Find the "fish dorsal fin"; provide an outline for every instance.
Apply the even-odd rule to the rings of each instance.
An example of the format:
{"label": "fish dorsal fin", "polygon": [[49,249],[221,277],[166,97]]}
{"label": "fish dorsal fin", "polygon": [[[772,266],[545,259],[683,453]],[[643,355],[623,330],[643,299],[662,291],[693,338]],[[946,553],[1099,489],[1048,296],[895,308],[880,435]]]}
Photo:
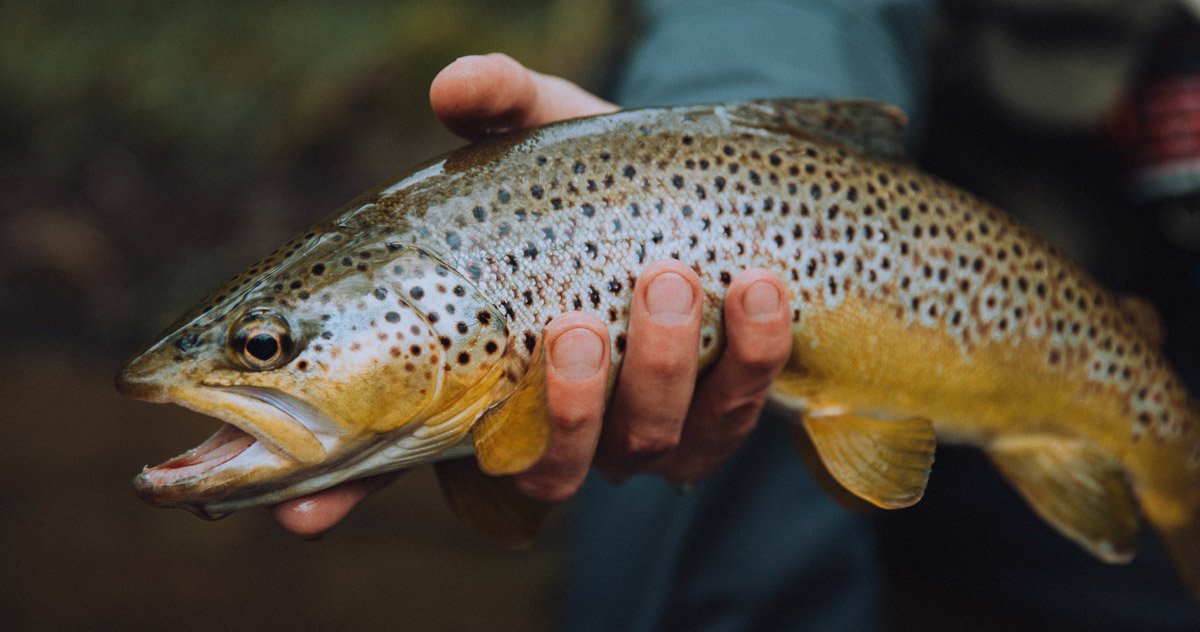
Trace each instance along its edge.
{"label": "fish dorsal fin", "polygon": [[527,546],[533,540],[549,506],[524,495],[517,489],[511,477],[491,477],[481,471],[474,459],[468,457],[438,462],[434,464],[444,496],[453,513],[464,522],[503,544],[513,547]]}
{"label": "fish dorsal fin", "polygon": [[541,458],[549,446],[551,431],[546,400],[546,362],[543,344],[540,338],[532,353],[526,372],[511,395],[482,415],[472,428],[476,457],[483,472],[493,476],[517,474],[528,469]]}
{"label": "fish dorsal fin", "polygon": [[994,463],[1020,492],[1039,515],[1066,536],[1106,562],[1121,563],[1129,561],[1134,553],[1138,528],[1136,505],[1127,486],[1125,472],[1118,462],[1087,442],[1056,437],[1022,437],[994,442],[987,450]]}
{"label": "fish dorsal fin", "polygon": [[775,99],[751,101],[728,110],[729,117],[745,125],[796,135],[815,135],[842,145],[851,150],[867,155],[897,161],[908,161],[903,142],[908,118],[900,108],[883,102],[863,100],[815,100]]}
{"label": "fish dorsal fin", "polygon": [[1134,295],[1125,295],[1118,298],[1119,308],[1136,330],[1148,344],[1156,348],[1162,348],[1166,340],[1166,332],[1160,315],[1156,307],[1147,299]]}
{"label": "fish dorsal fin", "polygon": [[918,502],[923,495],[933,462],[936,443],[934,430],[929,420],[919,418],[891,421],[878,420],[851,414],[823,416],[805,415],[803,422],[817,454],[831,476],[853,494],[881,508],[892,509],[907,507]]}

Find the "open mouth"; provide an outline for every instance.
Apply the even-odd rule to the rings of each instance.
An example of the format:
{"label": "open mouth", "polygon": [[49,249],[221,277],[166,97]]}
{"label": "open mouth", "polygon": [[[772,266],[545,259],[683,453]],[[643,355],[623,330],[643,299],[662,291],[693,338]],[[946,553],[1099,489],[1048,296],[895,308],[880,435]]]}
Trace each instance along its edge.
{"label": "open mouth", "polygon": [[251,435],[231,424],[226,423],[215,434],[198,446],[159,465],[144,469],[141,476],[150,486],[156,487],[169,485],[178,481],[198,476],[211,471],[238,456],[255,443],[256,439]]}

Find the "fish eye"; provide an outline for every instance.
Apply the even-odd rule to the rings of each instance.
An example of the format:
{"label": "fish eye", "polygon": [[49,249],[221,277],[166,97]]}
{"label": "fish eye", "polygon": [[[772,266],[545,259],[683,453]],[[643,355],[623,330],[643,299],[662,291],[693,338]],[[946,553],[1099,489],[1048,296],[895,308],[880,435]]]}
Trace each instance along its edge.
{"label": "fish eye", "polygon": [[230,352],[247,368],[258,371],[274,369],[285,364],[292,359],[295,346],[287,321],[276,313],[265,310],[256,310],[248,313],[239,320],[230,331],[229,342]]}

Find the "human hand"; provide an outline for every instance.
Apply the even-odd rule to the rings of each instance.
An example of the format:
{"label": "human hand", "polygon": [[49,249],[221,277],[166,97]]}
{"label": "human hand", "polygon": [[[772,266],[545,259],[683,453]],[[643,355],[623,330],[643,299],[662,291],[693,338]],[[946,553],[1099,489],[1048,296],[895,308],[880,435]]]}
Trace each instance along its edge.
{"label": "human hand", "polygon": [[[544,335],[548,355],[547,398],[554,431],[549,451],[534,467],[516,477],[517,486],[528,496],[547,502],[561,502],[576,493],[593,461],[608,477],[619,480],[637,471],[653,472],[672,480],[694,482],[711,474],[729,456],[751,430],[766,399],[768,387],[788,356],[792,339],[787,291],[777,277],[764,270],[746,270],[733,279],[725,300],[726,349],[697,387],[697,353],[703,295],[696,273],[678,261],[668,260],[646,266],[635,285],[624,361],[611,404],[605,411],[605,391],[610,344],[607,327],[599,318],[577,311],[558,316],[547,326]],[[565,80],[531,71],[505,55],[463,57],[446,67],[434,80],[429,93],[433,110],[447,128],[465,138],[476,139],[496,132],[543,124],[559,120],[616,111],[617,107]],[[350,482],[272,507],[275,518],[286,530],[303,537],[319,536],[341,520],[357,503],[395,476],[388,474]]]}

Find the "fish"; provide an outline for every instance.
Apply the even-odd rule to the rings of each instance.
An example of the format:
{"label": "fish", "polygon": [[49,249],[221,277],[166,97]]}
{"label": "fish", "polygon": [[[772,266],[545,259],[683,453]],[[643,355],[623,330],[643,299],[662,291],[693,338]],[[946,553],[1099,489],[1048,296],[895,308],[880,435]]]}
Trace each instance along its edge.
{"label": "fish", "polygon": [[209,517],[301,496],[356,478],[433,463],[454,513],[505,543],[531,539],[546,507],[519,494],[511,480],[542,457],[553,436],[546,420],[542,329],[556,314],[578,309],[601,317],[611,333],[610,393],[624,352],[632,289],[644,264],[674,258],[696,270],[703,288],[699,368],[710,366],[723,348],[722,299],[737,271],[757,266],[777,273],[789,289],[793,338],[792,354],[771,389],[770,402],[787,415],[800,453],[810,455],[816,475],[850,496],[887,510],[911,506],[923,496],[938,441],[981,448],[1041,518],[1103,562],[1122,563],[1133,557],[1141,515],[1156,529],[1193,594],[1200,595],[1200,421],[1196,404],[1164,358],[1152,308],[1108,292],[1059,250],[992,205],[913,166],[903,150],[904,114],[879,102],[778,99],[623,111],[497,135],[421,164],[399,179],[356,200],[254,264],[185,315],[119,371],[117,389],[136,399],[185,406],[225,423],[202,445],[137,475],[133,487],[151,505],[181,507]]}

